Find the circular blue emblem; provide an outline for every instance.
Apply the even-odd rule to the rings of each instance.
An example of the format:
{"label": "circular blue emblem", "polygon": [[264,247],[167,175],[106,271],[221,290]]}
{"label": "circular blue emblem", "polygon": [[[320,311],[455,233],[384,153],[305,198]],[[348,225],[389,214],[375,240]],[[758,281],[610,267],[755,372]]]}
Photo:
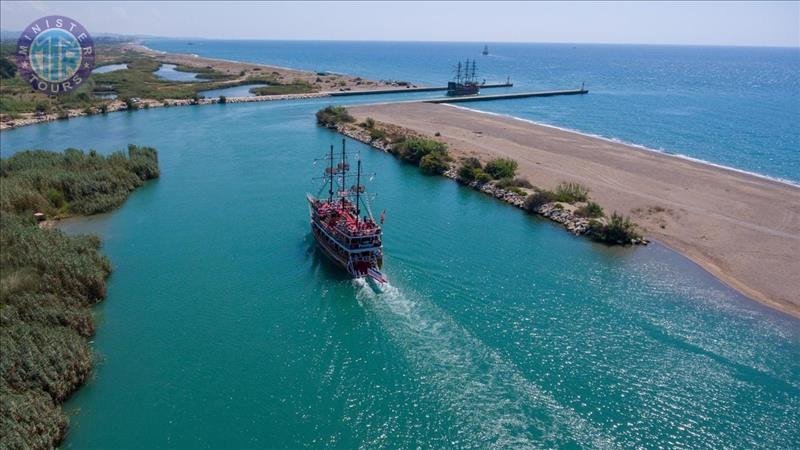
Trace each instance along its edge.
{"label": "circular blue emblem", "polygon": [[34,90],[49,94],[62,94],[70,92],[82,84],[90,75],[95,63],[95,55],[93,41],[87,30],[76,21],[68,17],[55,15],[40,18],[24,29],[17,43],[16,57],[17,65],[21,77],[29,83]]}

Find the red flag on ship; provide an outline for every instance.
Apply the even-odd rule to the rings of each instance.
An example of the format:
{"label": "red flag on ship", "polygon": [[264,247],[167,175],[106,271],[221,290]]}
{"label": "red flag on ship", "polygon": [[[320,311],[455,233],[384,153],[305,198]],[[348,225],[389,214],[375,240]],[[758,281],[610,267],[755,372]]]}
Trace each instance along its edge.
{"label": "red flag on ship", "polygon": [[383,224],[385,219],[385,208],[380,215],[380,220],[381,224]]}

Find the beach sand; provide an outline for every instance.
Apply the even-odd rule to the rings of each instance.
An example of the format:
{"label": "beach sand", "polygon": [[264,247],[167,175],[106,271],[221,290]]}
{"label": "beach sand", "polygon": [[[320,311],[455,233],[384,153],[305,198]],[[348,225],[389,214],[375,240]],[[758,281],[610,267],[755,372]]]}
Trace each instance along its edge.
{"label": "beach sand", "polygon": [[681,252],[727,284],[754,299],[796,317],[800,317],[800,187],[602,139],[510,118],[485,114],[451,106],[414,102],[350,107],[349,111],[360,121],[370,116],[377,121],[404,127],[432,137],[438,132],[454,157],[474,156],[484,161],[497,157],[511,157],[520,163],[518,173],[538,186],[551,189],[563,181],[578,182],[590,188],[590,196],[609,212],[616,210],[629,216],[643,228],[647,237],[656,239]]}

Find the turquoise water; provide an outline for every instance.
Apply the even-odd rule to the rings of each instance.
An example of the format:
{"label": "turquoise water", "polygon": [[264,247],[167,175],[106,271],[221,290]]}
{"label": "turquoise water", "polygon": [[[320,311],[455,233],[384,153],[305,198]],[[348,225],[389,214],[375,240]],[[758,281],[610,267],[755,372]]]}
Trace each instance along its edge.
{"label": "turquoise water", "polygon": [[97,231],[114,266],[106,301],[97,308],[98,331],[93,344],[99,356],[94,378],[67,403],[73,419],[65,448],[357,448],[634,448],[798,448],[800,441],[800,322],[744,299],[677,254],[659,245],[636,249],[603,247],[440,177],[427,177],[392,157],[351,141],[350,148],[361,150],[366,170],[378,174],[367,186],[378,194],[374,209],[386,209],[385,270],[392,284],[381,293],[347,279],[315,249],[309,230],[305,191],[317,192],[318,169],[310,162],[341,137],[314,125],[313,113],[327,103],[327,99],[155,109],[54,122],[1,133],[3,155],[25,148],[93,148],[105,153],[135,143],[158,147],[162,177],[139,190],[115,213],[67,225],[69,232]]}
{"label": "turquoise water", "polygon": [[514,91],[577,88],[585,81],[590,95],[539,99],[533,98],[502,102],[470,103],[471,108],[514,116],[620,140],[675,154],[683,155],[800,183],[800,52],[800,48],[761,48],[489,43],[490,56],[480,56],[484,43],[249,41],[193,40],[194,45],[175,39],[152,39],[145,44],[155,49],[322,71],[342,72],[374,79],[389,79],[441,85],[451,78],[453,67],[459,59],[476,58],[480,77],[490,82],[504,81],[509,75],[515,84]]}
{"label": "turquoise water", "polygon": [[197,78],[198,73],[180,71],[176,70],[177,65],[171,64],[162,64],[154,73],[156,77],[157,77],[172,81],[187,82],[199,82],[204,80]]}

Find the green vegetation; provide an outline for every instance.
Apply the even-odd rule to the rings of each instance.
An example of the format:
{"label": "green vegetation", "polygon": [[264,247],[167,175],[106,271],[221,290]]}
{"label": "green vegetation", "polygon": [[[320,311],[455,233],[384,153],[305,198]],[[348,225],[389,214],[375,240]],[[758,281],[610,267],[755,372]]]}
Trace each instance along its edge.
{"label": "green vegetation", "polygon": [[519,188],[532,188],[531,183],[527,179],[523,178],[509,178],[503,178],[495,182],[496,186],[502,189],[510,191],[523,196],[526,192]]}
{"label": "green vegetation", "polygon": [[422,172],[429,175],[437,175],[442,174],[449,169],[449,158],[445,153],[433,152],[422,157],[419,163],[419,166]]}
{"label": "green vegetation", "polygon": [[232,77],[225,73],[215,70],[211,66],[201,67],[197,67],[178,64],[175,64],[175,71],[191,73],[197,73],[196,78],[203,80],[214,80],[218,81],[231,79]]}
{"label": "green vegetation", "polygon": [[380,128],[376,127],[376,122],[372,117],[367,117],[361,125],[364,128],[369,131],[371,141],[382,141],[386,139],[387,135],[386,131]]}
{"label": "green vegetation", "polygon": [[476,158],[473,157],[463,158],[457,173],[459,180],[463,182],[468,183],[475,181],[479,183],[485,183],[491,181],[491,176],[484,171],[481,162]]}
{"label": "green vegetation", "polygon": [[159,176],[155,149],[130,146],[127,155],[118,153],[106,157],[71,149],[62,154],[44,151],[23,151],[0,163],[0,326],[1,347],[0,363],[0,448],[50,448],[58,445],[64,436],[68,420],[59,405],[87,379],[91,372],[92,354],[88,341],[95,331],[90,307],[106,295],[105,281],[111,270],[108,260],[99,253],[100,240],[92,236],[70,237],[57,230],[42,229],[37,227],[32,212],[42,211],[52,214],[85,214],[108,210],[120,204],[133,189],[147,180]]}
{"label": "green vegetation", "polygon": [[144,55],[133,54],[127,56],[124,61],[128,65],[128,69],[100,74],[93,74],[90,79],[98,85],[103,86],[104,90],[116,92],[120,98],[143,98],[159,100],[170,99],[183,99],[190,98],[201,90],[209,89],[221,86],[221,83],[206,83],[202,82],[190,83],[171,81],[157,77],[154,73],[162,63]]}
{"label": "green vegetation", "polygon": [[16,74],[16,66],[8,59],[6,57],[0,56],[0,79],[8,79],[13,78]]}
{"label": "green vegetation", "polygon": [[524,205],[524,209],[531,212],[537,212],[540,207],[548,203],[556,202],[556,194],[551,191],[547,190],[537,190],[536,192],[528,196],[525,200]]}
{"label": "green vegetation", "polygon": [[627,217],[623,217],[614,210],[607,225],[593,219],[590,223],[589,233],[592,238],[597,241],[612,244],[619,244],[621,245],[630,243],[634,239],[638,239],[642,236],[638,233],[637,226]]}
{"label": "green vegetation", "polygon": [[514,178],[518,165],[515,160],[504,158],[498,158],[492,160],[487,163],[484,170],[488,174],[494,179],[509,178]]}
{"label": "green vegetation", "polygon": [[581,217],[594,218],[603,217],[605,214],[602,207],[597,203],[592,201],[588,201],[588,203],[578,208],[575,212],[576,215]]}
{"label": "green vegetation", "polygon": [[447,155],[447,149],[446,144],[431,139],[420,137],[410,137],[396,144],[391,150],[391,152],[405,161],[418,165],[424,156],[436,153],[443,155]]}
{"label": "green vegetation", "polygon": [[558,185],[555,192],[556,197],[556,201],[568,203],[583,202],[588,200],[588,189],[578,183],[569,183],[563,182]]}
{"label": "green vegetation", "polygon": [[371,140],[376,141],[381,141],[385,139],[386,139],[387,135],[385,131],[381,129],[376,128],[372,128],[371,130],[370,128],[370,136]]}
{"label": "green vegetation", "polygon": [[107,211],[121,204],[130,192],[148,180],[159,176],[156,151],[151,148],[130,145],[127,154],[120,152],[104,157],[93,151],[87,153],[74,149],[67,149],[63,154],[41,150],[20,152],[10,158],[2,160],[0,167],[0,178],[3,188],[0,192],[0,210],[17,214],[43,212],[50,216],[75,214],[88,215]]}
{"label": "green vegetation", "polygon": [[[536,212],[542,206],[546,204],[555,202],[572,203],[588,201],[588,189],[577,183],[561,183],[557,187],[555,192],[537,188],[535,193],[528,196],[525,202],[525,209],[529,211]],[[598,217],[602,216],[602,208],[594,202],[589,202],[589,204],[575,211],[577,215],[588,214],[583,217]],[[593,215],[598,213],[599,209],[599,215]]]}
{"label": "green vegetation", "polygon": [[316,112],[316,118],[318,125],[325,126],[332,129],[341,123],[353,123],[355,120],[343,106],[329,106]]}
{"label": "green vegetation", "polygon": [[[127,64],[128,69],[101,74],[95,73],[77,89],[69,94],[50,97],[44,94],[32,91],[27,82],[21,79],[18,73],[12,73],[1,67],[0,72],[12,75],[8,78],[3,74],[3,81],[0,85],[0,113],[16,117],[23,112],[56,113],[69,109],[77,109],[85,111],[99,111],[112,100],[98,98],[93,92],[116,93],[120,99],[137,98],[161,100],[168,99],[189,99],[196,95],[199,91],[256,82],[275,82],[275,77],[259,77],[237,82],[230,82],[236,76],[226,74],[209,67],[195,67],[178,65],[175,70],[197,72],[202,82],[187,83],[161,79],[153,74],[162,63],[150,56],[130,51],[124,51],[117,43],[96,45],[98,65],[117,64]],[[13,50],[13,46],[3,45],[0,60],[0,67],[11,63],[11,68],[16,69],[13,60],[7,57]]]}

